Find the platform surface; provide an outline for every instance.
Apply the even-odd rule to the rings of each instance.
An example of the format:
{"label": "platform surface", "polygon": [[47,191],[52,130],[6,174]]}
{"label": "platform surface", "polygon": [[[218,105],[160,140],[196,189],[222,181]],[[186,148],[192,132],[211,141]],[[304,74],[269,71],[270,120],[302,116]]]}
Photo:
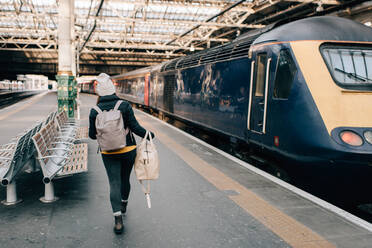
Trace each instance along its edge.
{"label": "platform surface", "polygon": [[[160,164],[160,178],[151,184],[152,208],[147,210],[145,198],[133,172],[131,179],[132,186],[127,215],[124,219],[125,231],[123,235],[116,235],[112,232],[113,220],[109,198],[109,187],[101,157],[96,153],[97,145],[95,141],[87,140],[89,151],[88,156],[89,172],[55,180],[55,193],[60,199],[52,204],[43,204],[37,200],[44,192],[41,173],[22,173],[17,181],[18,196],[24,200],[18,205],[9,207],[0,205],[0,247],[160,247],[319,247],[372,247],[372,233],[282,187],[255,173],[208,147],[157,120],[139,111],[134,111],[139,123],[156,134],[155,143],[159,152]],[[46,117],[52,111],[56,109],[56,93],[49,93],[34,97],[0,111],[0,144],[5,144],[18,133]],[[96,96],[81,94],[81,123],[87,126],[90,107],[96,102]],[[5,199],[6,188],[0,188],[0,200]]]}

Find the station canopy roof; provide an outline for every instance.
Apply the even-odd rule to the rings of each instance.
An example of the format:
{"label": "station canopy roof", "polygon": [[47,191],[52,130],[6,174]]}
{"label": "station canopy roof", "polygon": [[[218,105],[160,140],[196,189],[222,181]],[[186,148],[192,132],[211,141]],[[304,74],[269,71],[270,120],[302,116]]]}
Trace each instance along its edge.
{"label": "station canopy roof", "polygon": [[[144,66],[151,65],[196,51],[222,44],[231,41],[244,32],[262,27],[282,19],[309,16],[337,11],[362,1],[322,0],[258,0],[250,1],[228,0],[92,0],[72,0],[74,8],[73,35],[74,39],[73,44],[78,52],[80,63],[96,64]],[[57,63],[58,5],[61,0],[0,0],[0,50],[23,51],[30,61],[36,63]]]}

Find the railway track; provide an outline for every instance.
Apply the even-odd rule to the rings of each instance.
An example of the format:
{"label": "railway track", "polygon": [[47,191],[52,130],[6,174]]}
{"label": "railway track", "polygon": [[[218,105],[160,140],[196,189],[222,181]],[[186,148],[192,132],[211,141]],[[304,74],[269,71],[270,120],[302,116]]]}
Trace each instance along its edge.
{"label": "railway track", "polygon": [[38,93],[38,91],[0,91],[0,109],[11,105],[22,100],[23,99],[30,97]]}

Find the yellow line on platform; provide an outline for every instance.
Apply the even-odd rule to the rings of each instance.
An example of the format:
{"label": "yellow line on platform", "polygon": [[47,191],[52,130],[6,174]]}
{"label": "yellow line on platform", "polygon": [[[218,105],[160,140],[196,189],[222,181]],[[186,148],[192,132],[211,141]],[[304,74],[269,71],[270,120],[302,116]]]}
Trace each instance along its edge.
{"label": "yellow line on platform", "polygon": [[42,93],[38,95],[37,95],[33,97],[32,98],[30,102],[24,102],[29,104],[24,104],[20,106],[20,107],[13,110],[5,113],[2,115],[0,115],[0,120],[3,120],[16,113],[28,107],[29,107],[36,102],[42,97],[48,93]]}
{"label": "yellow line on platform", "polygon": [[[165,134],[158,129],[155,134],[158,139],[165,145],[174,152],[192,168],[218,189],[221,190],[233,190],[239,193],[239,195],[229,196],[229,198],[272,231],[290,245],[296,248],[332,248],[336,246],[326,240],[321,236],[273,206],[263,199],[214,167]],[[149,128],[154,127],[146,119],[138,116],[144,126]]]}

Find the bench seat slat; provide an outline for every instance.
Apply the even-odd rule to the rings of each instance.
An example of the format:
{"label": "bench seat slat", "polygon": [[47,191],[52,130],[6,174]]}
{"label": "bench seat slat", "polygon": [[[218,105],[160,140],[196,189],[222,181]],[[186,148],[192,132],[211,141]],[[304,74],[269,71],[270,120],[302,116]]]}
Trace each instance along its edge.
{"label": "bench seat slat", "polygon": [[63,177],[69,175],[86,172],[88,171],[87,161],[88,159],[88,144],[84,143],[80,144],[75,144],[74,147],[73,152],[68,163],[67,163],[57,175],[56,178],[59,177]]}
{"label": "bench seat slat", "polygon": [[[67,127],[62,133],[60,128],[64,128],[63,124],[68,120],[66,113],[60,112],[62,113],[57,114],[55,119],[50,120],[48,124],[43,127],[34,137],[34,142],[37,147],[36,150],[38,151],[40,164],[41,165],[44,176],[52,180],[53,178],[62,177],[87,171],[87,155],[88,145],[83,143],[79,144],[73,144],[76,140],[78,128],[70,126],[65,126]],[[67,156],[68,160],[62,160]],[[56,158],[54,163],[52,158]]]}
{"label": "bench seat slat", "polygon": [[88,126],[83,126],[85,127],[80,127],[77,129],[77,133],[76,138],[79,139],[86,139],[88,138],[88,134],[89,130]]}

